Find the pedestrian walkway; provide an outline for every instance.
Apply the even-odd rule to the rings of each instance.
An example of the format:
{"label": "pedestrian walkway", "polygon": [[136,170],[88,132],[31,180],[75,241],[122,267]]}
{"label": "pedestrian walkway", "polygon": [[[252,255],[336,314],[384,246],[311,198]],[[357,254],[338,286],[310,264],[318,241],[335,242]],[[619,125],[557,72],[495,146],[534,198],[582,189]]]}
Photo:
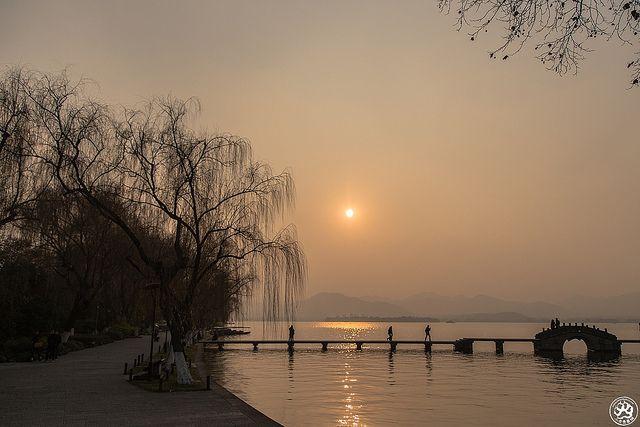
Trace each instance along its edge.
{"label": "pedestrian walkway", "polygon": [[148,352],[148,339],[132,338],[101,346],[70,353],[53,362],[13,363],[0,364],[0,425],[121,425],[215,425],[234,426],[279,425],[220,386],[213,384],[211,391],[200,391],[165,393],[149,392],[127,383],[123,370],[124,361],[132,361],[137,354]]}

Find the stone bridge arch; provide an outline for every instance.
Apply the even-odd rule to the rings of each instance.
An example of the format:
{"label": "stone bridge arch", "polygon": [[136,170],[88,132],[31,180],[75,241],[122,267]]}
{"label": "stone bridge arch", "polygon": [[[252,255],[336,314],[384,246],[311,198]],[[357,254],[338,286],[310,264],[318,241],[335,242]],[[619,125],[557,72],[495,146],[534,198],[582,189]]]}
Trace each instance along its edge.
{"label": "stone bridge arch", "polygon": [[563,349],[565,342],[573,340],[581,340],[586,344],[588,357],[597,360],[604,360],[616,358],[621,355],[621,344],[616,336],[605,330],[583,324],[579,325],[577,324],[564,324],[558,328],[550,329],[546,329],[535,335],[534,348],[535,354],[542,356],[558,358],[563,357]]}

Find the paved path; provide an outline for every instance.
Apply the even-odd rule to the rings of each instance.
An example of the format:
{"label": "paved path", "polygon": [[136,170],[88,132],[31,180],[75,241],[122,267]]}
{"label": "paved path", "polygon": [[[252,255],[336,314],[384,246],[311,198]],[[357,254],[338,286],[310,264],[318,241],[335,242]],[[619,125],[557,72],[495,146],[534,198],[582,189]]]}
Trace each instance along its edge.
{"label": "paved path", "polygon": [[0,425],[39,425],[43,426],[62,425],[215,425],[234,426],[279,425],[217,384],[211,391],[164,393],[148,392],[128,383],[122,374],[124,361],[132,361],[136,354],[148,353],[148,339],[132,338],[102,346],[69,353],[52,362],[20,363],[0,363]]}

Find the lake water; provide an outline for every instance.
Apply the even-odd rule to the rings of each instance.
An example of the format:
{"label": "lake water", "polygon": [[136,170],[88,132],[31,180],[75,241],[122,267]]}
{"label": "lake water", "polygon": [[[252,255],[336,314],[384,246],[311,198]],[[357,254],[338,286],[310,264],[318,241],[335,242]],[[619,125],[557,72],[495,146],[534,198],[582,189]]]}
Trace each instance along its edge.
{"label": "lake water", "polygon": [[[533,356],[532,343],[505,343],[505,355],[496,355],[493,343],[475,343],[473,355],[454,354],[449,346],[434,346],[433,354],[425,354],[423,346],[399,346],[394,354],[385,346],[365,346],[361,352],[354,348],[330,346],[328,352],[320,352],[320,346],[297,346],[291,355],[284,346],[261,346],[257,352],[250,345],[225,347],[224,351],[208,350],[205,355],[209,371],[219,383],[267,415],[287,426],[382,425],[423,425],[560,426],[613,425],[608,414],[609,405],[615,397],[626,395],[640,402],[640,344],[623,344],[623,356],[614,362],[587,362],[586,348],[582,342],[571,341],[565,345],[565,360],[555,361]],[[531,338],[546,324],[467,323],[433,323],[432,340],[446,340],[464,337],[502,337]],[[388,323],[300,322],[295,325],[297,339],[385,339]],[[287,339],[286,325],[264,330],[261,323],[246,322],[253,332],[242,339]],[[424,323],[393,323],[394,339],[424,339]],[[623,339],[639,339],[638,324],[598,324]]]}

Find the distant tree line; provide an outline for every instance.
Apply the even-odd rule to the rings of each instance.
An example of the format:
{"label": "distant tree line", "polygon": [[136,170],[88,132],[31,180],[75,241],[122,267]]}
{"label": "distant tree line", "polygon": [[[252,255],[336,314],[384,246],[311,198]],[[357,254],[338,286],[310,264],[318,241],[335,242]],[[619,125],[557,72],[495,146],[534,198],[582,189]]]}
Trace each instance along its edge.
{"label": "distant tree line", "polygon": [[0,338],[32,334],[37,329],[55,328],[68,331],[98,314],[100,325],[122,322],[137,324],[146,321],[155,295],[159,309],[169,326],[180,383],[191,382],[182,348],[198,330],[228,319],[257,286],[263,292],[265,316],[269,318],[287,315],[306,277],[306,262],[293,226],[278,227],[294,200],[294,184],[289,172],[274,173],[269,165],[253,159],[249,141],[235,136],[195,130],[194,122],[200,107],[194,99],[156,98],[134,108],[109,106],[88,93],[92,86],[85,80],[72,80],[66,72],[50,74],[14,67],[5,70],[0,79],[0,307],[7,321],[1,322]]}

